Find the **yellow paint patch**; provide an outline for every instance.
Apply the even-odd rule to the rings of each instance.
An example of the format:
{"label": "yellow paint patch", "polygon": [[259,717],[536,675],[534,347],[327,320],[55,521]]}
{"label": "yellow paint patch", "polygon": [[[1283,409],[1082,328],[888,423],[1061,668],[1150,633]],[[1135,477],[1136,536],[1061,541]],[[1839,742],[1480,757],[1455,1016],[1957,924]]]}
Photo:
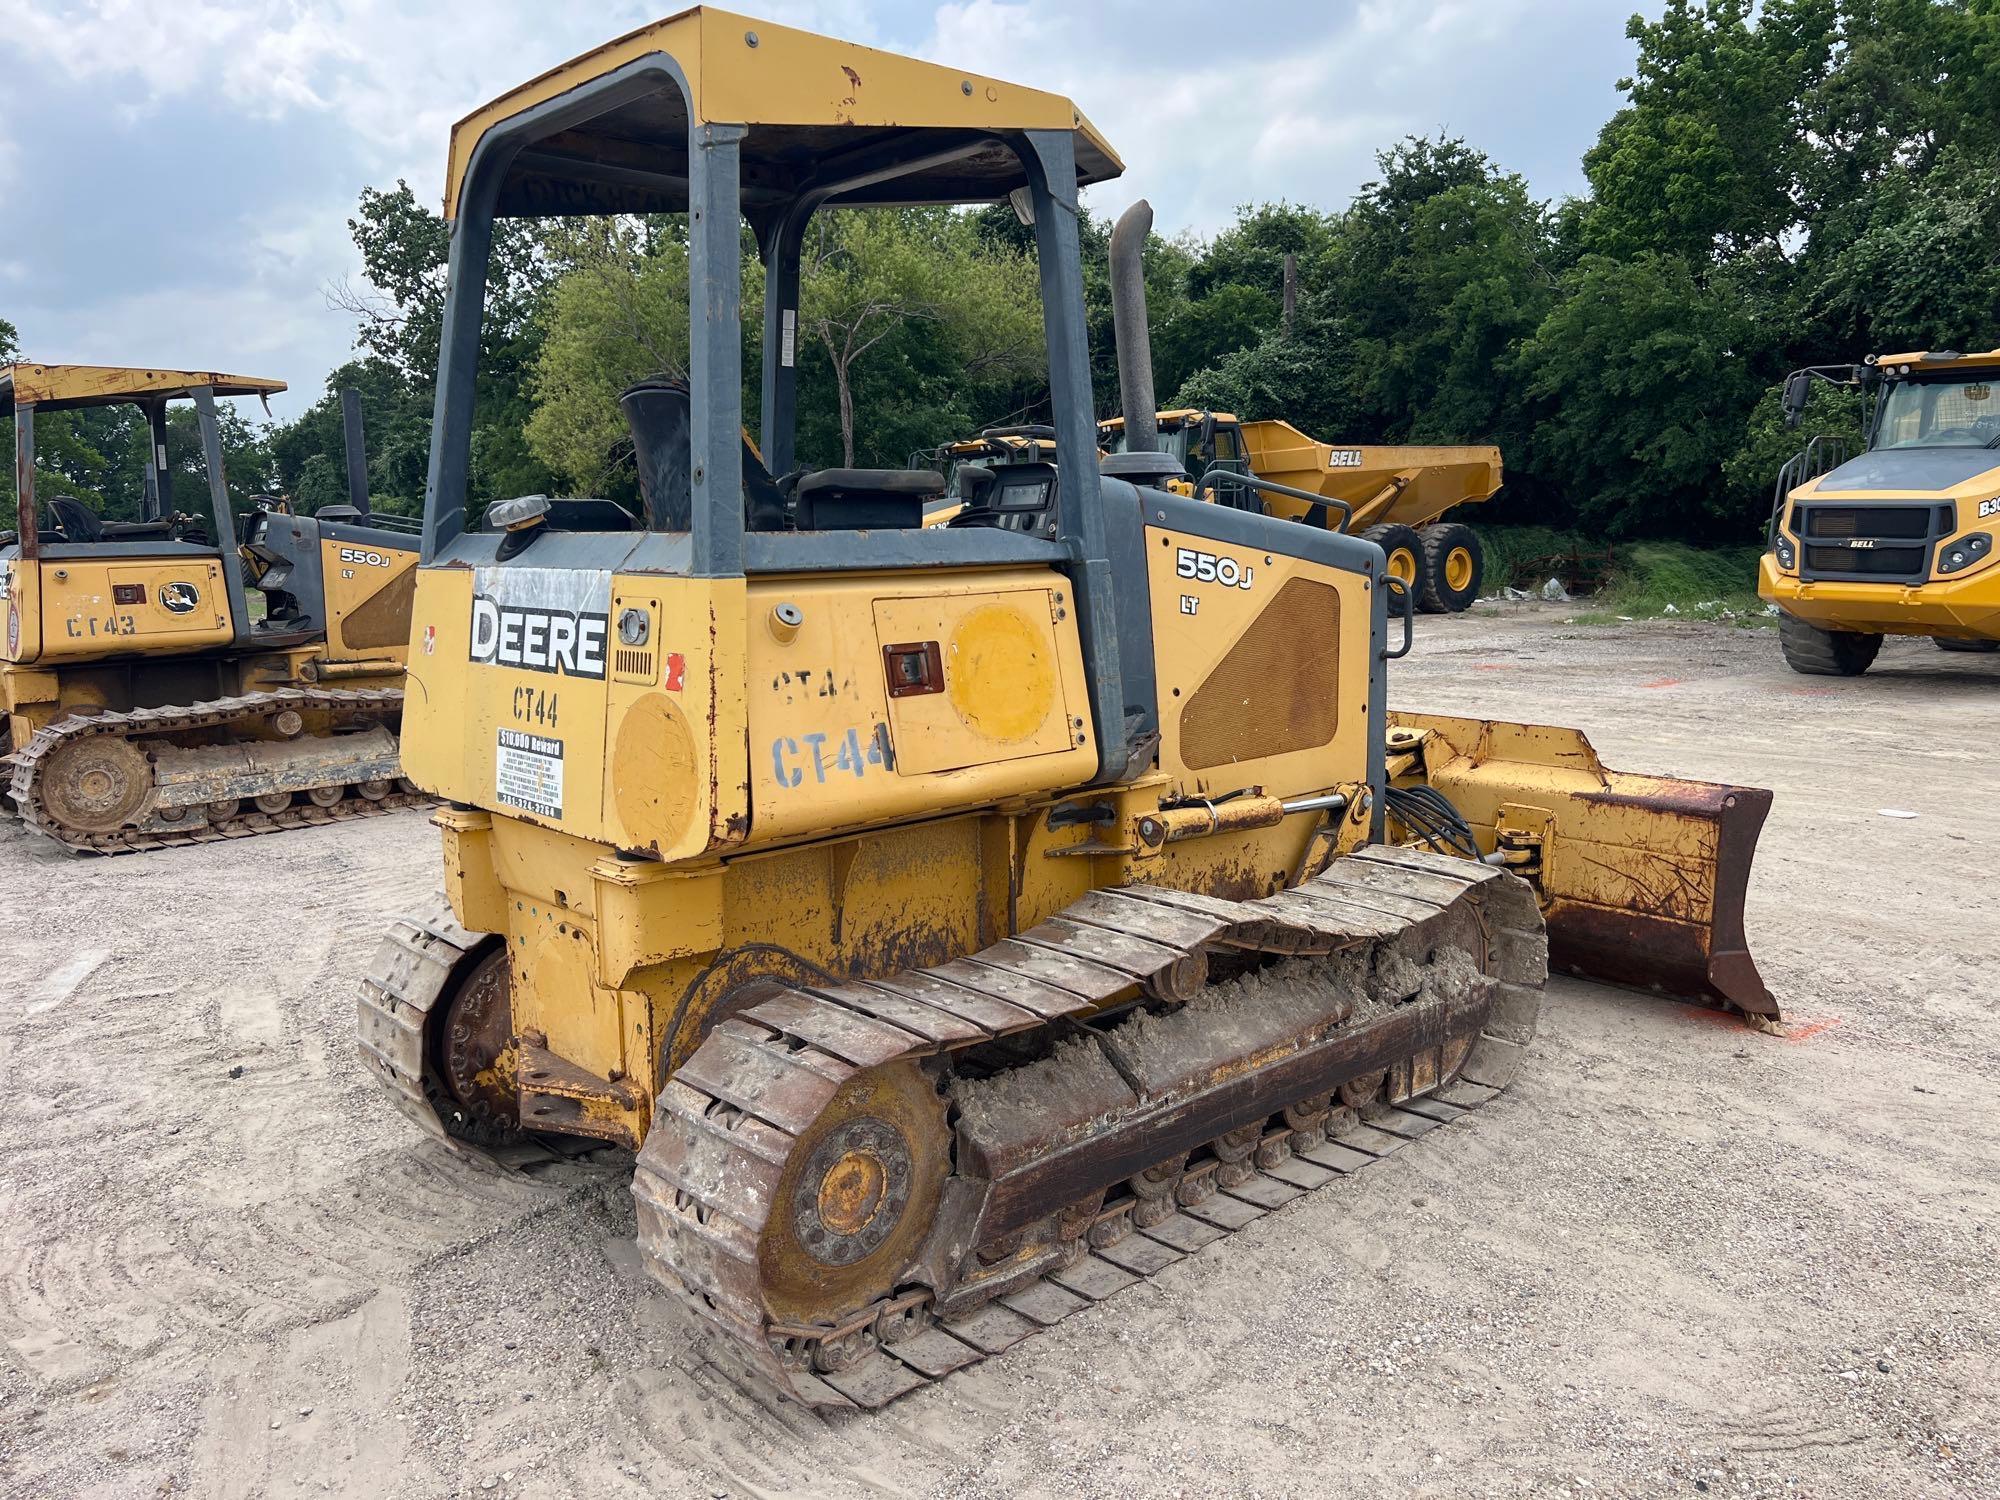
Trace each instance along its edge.
{"label": "yellow paint patch", "polygon": [[[970,610],[958,623],[950,638],[945,668],[949,699],[962,721],[977,735],[1006,746],[1025,740],[1040,730],[1058,701],[1055,668],[1046,649],[1048,631],[1030,622],[1019,608],[1007,603],[993,603]],[[1024,598],[1045,599],[1042,595],[1027,594]]]}
{"label": "yellow paint patch", "polygon": [[650,693],[638,700],[622,716],[617,730],[613,763],[613,801],[627,834],[641,844],[671,845],[684,834],[698,804],[696,778],[699,762],[693,737],[678,706],[664,694]]}

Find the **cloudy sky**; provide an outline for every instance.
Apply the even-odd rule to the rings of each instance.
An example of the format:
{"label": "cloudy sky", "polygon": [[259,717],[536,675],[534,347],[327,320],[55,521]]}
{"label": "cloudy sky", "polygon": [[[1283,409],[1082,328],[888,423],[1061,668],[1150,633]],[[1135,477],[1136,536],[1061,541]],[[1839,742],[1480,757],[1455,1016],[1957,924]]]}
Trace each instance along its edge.
{"label": "cloudy sky", "polygon": [[[0,315],[19,326],[24,352],[40,360],[206,367],[287,378],[297,393],[273,403],[288,416],[351,351],[352,319],[328,305],[327,286],[359,271],[345,223],[362,188],[407,178],[424,202],[439,201],[448,125],[477,104],[592,46],[671,11],[674,0],[533,3],[529,0],[0,0],[0,206]],[[1578,159],[1618,101],[1614,83],[1632,64],[1624,19],[1645,0],[1224,0],[742,0],[759,15],[1071,94],[1123,154],[1128,175],[1092,193],[1100,212],[1149,196],[1161,231],[1214,232],[1241,203],[1281,198],[1337,206],[1372,175],[1374,152],[1409,132],[1462,134],[1549,198],[1581,189]]]}

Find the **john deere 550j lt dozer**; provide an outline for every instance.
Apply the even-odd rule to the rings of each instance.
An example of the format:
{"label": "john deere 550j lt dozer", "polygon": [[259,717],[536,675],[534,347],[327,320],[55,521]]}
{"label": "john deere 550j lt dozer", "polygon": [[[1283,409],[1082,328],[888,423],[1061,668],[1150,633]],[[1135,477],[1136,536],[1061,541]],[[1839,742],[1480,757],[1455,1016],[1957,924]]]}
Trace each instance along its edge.
{"label": "john deere 550j lt dozer", "polygon": [[[645,1262],[747,1367],[809,1403],[872,1405],[984,1355],[1483,1101],[1511,1078],[1534,1026],[1545,969],[1543,884],[1559,957],[1659,952],[1667,983],[1770,1011],[1746,953],[1725,954],[1766,794],[1604,773],[1575,734],[1459,721],[1389,722],[1383,552],[1361,540],[1147,487],[1142,453],[1098,464],[1075,215],[1079,187],[1119,173],[1112,151],[1066,99],[705,9],[636,32],[501,99],[457,127],[448,177],[453,251],[416,622],[405,766],[440,795],[448,902],[394,926],[359,1001],[362,1057],[410,1114],[459,1149],[510,1157],[543,1131],[631,1146]],[[825,205],[1000,202],[1013,196],[1035,225],[1059,462],[1010,464],[953,525],[927,528],[905,472],[805,472],[789,518],[740,443],[739,220],[755,226],[766,260],[762,449],[774,472],[792,469],[798,253],[808,216]],[[485,266],[496,214],[688,212],[692,397],[658,385],[633,413],[647,513],[510,502],[483,535],[461,529]],[[1488,859],[1393,846],[1398,831]]]}
{"label": "john deere 550j lt dozer", "polygon": [[[201,372],[66,365],[0,365],[0,405],[14,416],[17,529],[0,533],[0,598],[7,624],[0,666],[0,783],[28,826],[75,850],[116,853],[241,836],[373,813],[424,800],[400,779],[396,743],[417,541],[357,507],[298,517],[273,503],[234,519],[224,478],[216,399],[284,391],[283,382]],[[35,418],[111,405],[136,407],[145,417],[142,518],[112,521],[72,495],[37,495]],[[168,406],[182,400],[196,406],[207,492],[197,512],[178,510],[168,449]],[[250,613],[245,573],[266,602],[261,619]],[[358,428],[350,426],[350,471],[358,466]]]}

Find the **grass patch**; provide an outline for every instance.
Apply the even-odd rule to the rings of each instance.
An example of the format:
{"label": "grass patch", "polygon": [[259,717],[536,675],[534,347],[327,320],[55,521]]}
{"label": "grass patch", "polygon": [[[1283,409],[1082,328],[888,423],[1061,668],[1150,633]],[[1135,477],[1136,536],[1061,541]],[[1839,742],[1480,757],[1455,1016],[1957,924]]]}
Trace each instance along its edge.
{"label": "grass patch", "polygon": [[[1562,576],[1580,607],[1575,619],[1581,623],[1613,623],[1625,618],[1689,617],[1749,625],[1770,624],[1765,605],[1756,592],[1759,546],[1700,548],[1677,542],[1620,543],[1609,548],[1581,533],[1531,526],[1477,528],[1486,555],[1486,592],[1510,587],[1537,594],[1550,576]],[[1558,559],[1585,558],[1582,583],[1596,585],[1581,593],[1575,565]]]}

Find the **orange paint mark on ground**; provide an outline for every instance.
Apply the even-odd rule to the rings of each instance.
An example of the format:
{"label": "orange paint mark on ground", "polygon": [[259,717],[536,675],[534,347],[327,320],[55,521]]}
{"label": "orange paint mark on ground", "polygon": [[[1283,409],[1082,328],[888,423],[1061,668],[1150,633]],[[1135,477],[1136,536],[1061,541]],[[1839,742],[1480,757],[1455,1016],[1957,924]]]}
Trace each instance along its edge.
{"label": "orange paint mark on ground", "polygon": [[1493,663],[1476,663],[1474,669],[1484,671],[1504,671],[1517,669],[1513,664]]}
{"label": "orange paint mark on ground", "polygon": [[[1772,1034],[1777,1040],[1794,1043],[1805,1042],[1841,1024],[1843,1017],[1832,1016],[1819,1018],[1791,1018],[1780,1023],[1783,1029]],[[1686,1003],[1683,1007],[1683,1015],[1692,1022],[1754,1034],[1756,1029],[1735,1012],[1715,1007]]]}
{"label": "orange paint mark on ground", "polygon": [[1641,685],[1644,689],[1659,689],[1678,685],[1684,680],[1668,677],[1648,682]]}

